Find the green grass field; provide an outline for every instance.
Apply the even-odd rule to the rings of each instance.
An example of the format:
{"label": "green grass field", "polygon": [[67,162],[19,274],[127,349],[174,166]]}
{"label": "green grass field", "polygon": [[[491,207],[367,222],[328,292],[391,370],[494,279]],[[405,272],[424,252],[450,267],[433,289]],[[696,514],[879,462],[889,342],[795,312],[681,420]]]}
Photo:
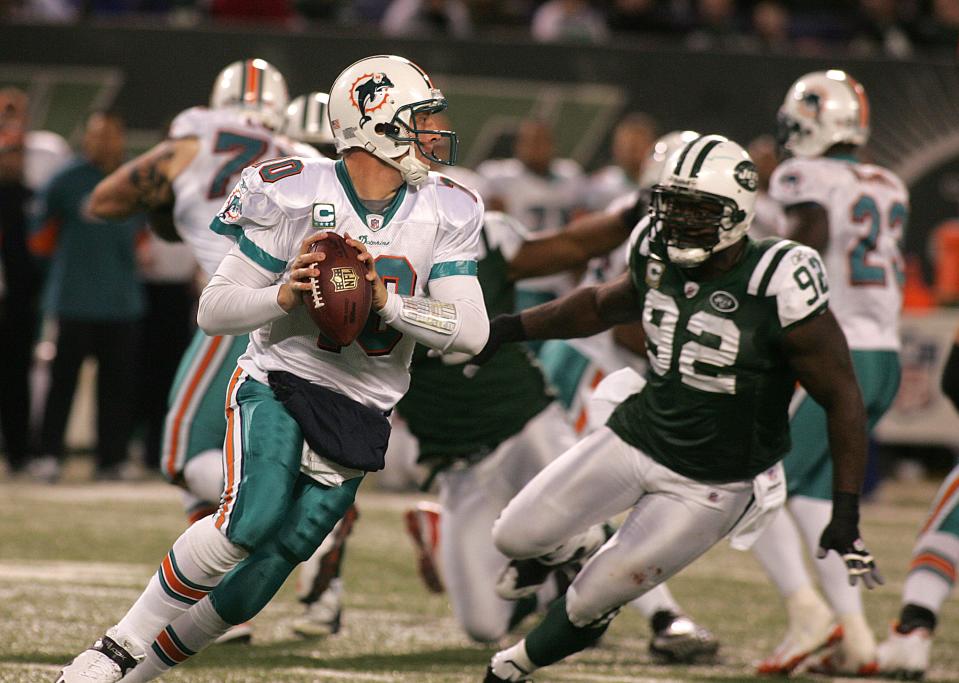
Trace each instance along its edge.
{"label": "green grass field", "polygon": [[[163,483],[36,485],[5,480],[0,489],[0,682],[53,681],[58,668],[119,618],[131,604],[182,527],[183,520],[177,491]],[[361,514],[345,560],[346,608],[342,633],[327,640],[298,640],[287,623],[299,610],[289,583],[257,619],[254,644],[213,647],[163,679],[183,683],[328,681],[427,682],[479,681],[492,649],[468,642],[451,617],[445,597],[427,594],[415,573],[412,549],[401,524],[401,511],[416,500],[416,496],[380,493],[367,481],[358,498]],[[601,645],[537,674],[536,682],[753,681],[753,664],[778,644],[786,621],[778,598],[751,555],[736,552],[723,543],[669,583],[686,609],[722,639],[721,658],[715,665],[674,668],[652,664],[647,652],[648,626],[636,610],[626,609],[614,622]],[[867,595],[868,617],[880,638],[898,611],[899,595],[915,532],[936,487],[932,483],[887,486],[878,500],[864,509],[864,534],[887,578],[886,586]],[[943,609],[927,681],[959,681],[959,610],[953,600]]]}

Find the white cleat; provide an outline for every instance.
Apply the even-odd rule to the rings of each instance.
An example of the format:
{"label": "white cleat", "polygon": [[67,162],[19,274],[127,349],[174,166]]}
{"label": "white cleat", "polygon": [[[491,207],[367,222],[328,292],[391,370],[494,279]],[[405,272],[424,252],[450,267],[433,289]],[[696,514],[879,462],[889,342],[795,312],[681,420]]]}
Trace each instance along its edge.
{"label": "white cleat", "polygon": [[771,656],[759,663],[757,669],[758,674],[773,675],[787,675],[791,673],[810,658],[827,654],[828,650],[842,639],[842,627],[835,623],[831,611],[817,593],[810,589],[801,591],[787,599],[787,609],[789,616],[789,625],[784,639]]}
{"label": "white cleat", "polygon": [[841,615],[842,639],[827,652],[811,657],[801,668],[826,675],[871,676],[878,672],[877,657],[877,648],[874,636],[862,613]]}
{"label": "white cleat", "polygon": [[932,642],[932,633],[926,628],[918,627],[905,634],[897,632],[898,622],[890,629],[890,633],[886,640],[879,644],[877,650],[878,666],[881,676],[903,680],[922,680],[929,665]]}
{"label": "white cleat", "polygon": [[326,637],[338,633],[341,627],[342,605],[342,579],[334,578],[318,600],[307,604],[305,613],[293,623],[293,631],[302,637],[313,638]]}
{"label": "white cleat", "polygon": [[117,683],[143,659],[144,653],[130,641],[125,639],[116,639],[116,632],[112,628],[108,633],[100,638],[88,649],[79,654],[71,663],[62,669],[57,678],[55,683]]}

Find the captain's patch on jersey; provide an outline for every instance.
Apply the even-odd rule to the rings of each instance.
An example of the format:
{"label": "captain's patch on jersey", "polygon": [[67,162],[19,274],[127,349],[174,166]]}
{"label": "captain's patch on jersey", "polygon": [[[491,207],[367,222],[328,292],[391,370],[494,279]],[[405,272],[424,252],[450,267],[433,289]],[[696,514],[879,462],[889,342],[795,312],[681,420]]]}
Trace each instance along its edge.
{"label": "captain's patch on jersey", "polygon": [[312,227],[322,228],[335,227],[336,223],[335,210],[333,204],[327,203],[314,203],[312,210]]}

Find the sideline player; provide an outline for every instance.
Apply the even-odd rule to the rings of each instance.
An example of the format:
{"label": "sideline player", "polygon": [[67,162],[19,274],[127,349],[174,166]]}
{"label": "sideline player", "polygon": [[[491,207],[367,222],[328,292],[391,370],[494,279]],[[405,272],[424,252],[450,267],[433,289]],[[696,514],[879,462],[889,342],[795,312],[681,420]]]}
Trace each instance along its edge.
{"label": "sideline player", "polygon": [[[959,466],[955,466],[943,481],[932,502],[929,515],[920,530],[913,551],[908,573],[903,586],[901,610],[897,619],[891,626],[887,639],[878,645],[877,656],[880,673],[885,676],[909,680],[921,680],[929,666],[933,637],[937,623],[937,618],[943,604],[954,588],[959,564]],[[955,408],[959,410],[959,336],[957,336],[945,365],[941,382],[943,392],[950,400]]]}
{"label": "sideline player", "polygon": [[671,172],[653,192],[653,220],[634,236],[629,273],[610,284],[576,290],[562,299],[492,322],[490,341],[476,360],[482,364],[506,341],[589,336],[620,322],[643,320],[650,366],[645,387],[619,404],[606,425],[549,465],[507,506],[493,530],[496,547],[519,562],[541,557],[554,562],[580,545],[581,533],[590,525],[629,508],[627,520],[579,572],[564,598],[555,602],[542,622],[521,642],[495,654],[487,671],[487,682],[524,680],[533,669],[551,664],[594,643],[623,605],[676,573],[753,515],[753,477],[777,462],[789,448],[787,405],[796,379],[827,408],[836,463],[833,517],[819,544],[845,556],[850,576],[872,585],[880,577],[858,534],[858,496],[866,457],[865,414],[842,332],[828,308],[827,280],[819,256],[810,248],[783,240],[752,241],[747,237],[757,186],[755,167],[742,147],[720,136],[702,136],[678,153]]}
{"label": "sideline player", "polygon": [[[97,184],[88,206],[93,215],[107,219],[129,216],[145,209],[151,212],[151,223],[165,239],[188,243],[206,278],[210,278],[232,245],[231,239],[210,230],[210,223],[245,166],[286,153],[277,132],[283,124],[288,97],[285,79],[274,66],[259,58],[230,63],[218,75],[213,84],[209,107],[192,107],[180,113],[171,124],[168,137]],[[236,361],[248,345],[248,335],[208,335],[198,329],[179,364],[170,393],[161,451],[161,472],[170,482],[181,487],[189,524],[215,512],[223,487],[222,454],[226,425],[222,402]],[[223,640],[248,640],[252,635],[252,625],[242,623],[225,635]]]}
{"label": "sideline player", "polygon": [[[870,431],[892,403],[899,385],[899,315],[901,307],[902,258],[898,246],[907,219],[909,198],[902,180],[885,168],[856,161],[855,152],[869,140],[868,102],[862,85],[840,70],[805,74],[791,86],[779,111],[780,143],[791,156],[776,169],[770,181],[769,195],[784,207],[792,238],[821,252],[830,284],[830,306],[845,335],[867,412],[867,427]],[[844,563],[836,556],[813,563],[828,605],[814,588],[804,562],[803,541],[810,554],[831,516],[832,468],[826,411],[806,392],[799,389],[790,407],[792,448],[784,460],[789,501],[752,549],[785,600],[788,616],[787,634],[774,653],[757,667],[760,674],[784,674],[797,668],[863,675],[876,671],[876,641],[864,615],[860,590],[848,583]]]}
{"label": "sideline player", "polygon": [[[355,62],[338,76],[330,92],[330,121],[342,160],[284,158],[246,169],[212,226],[237,240],[201,296],[198,323],[210,333],[252,333],[249,345],[231,379],[226,400],[228,427],[224,458],[226,483],[218,512],[192,525],[176,542],[140,598],[122,620],[65,668],[58,680],[138,683],[154,678],[201,650],[232,625],[248,620],[268,602],[296,565],[311,556],[352,502],[365,472],[381,468],[389,430],[386,416],[408,387],[410,358],[416,342],[447,352],[476,353],[488,339],[488,325],[475,262],[484,204],[471,192],[443,183],[426,165],[437,139],[451,140],[449,163],[456,161],[456,133],[431,129],[431,115],[447,107],[445,98],[418,66],[397,56],[374,56]],[[322,255],[309,250],[331,230],[349,238],[373,285],[373,308],[365,331],[348,347],[334,347],[321,337],[301,304]],[[308,415],[294,406],[316,407]]]}

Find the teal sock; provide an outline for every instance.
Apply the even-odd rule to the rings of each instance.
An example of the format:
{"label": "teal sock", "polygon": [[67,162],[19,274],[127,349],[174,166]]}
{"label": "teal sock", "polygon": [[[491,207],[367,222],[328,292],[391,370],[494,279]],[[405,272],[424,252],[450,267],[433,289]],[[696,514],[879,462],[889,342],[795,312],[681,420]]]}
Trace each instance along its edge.
{"label": "teal sock", "polygon": [[609,622],[605,621],[599,626],[577,627],[570,622],[566,609],[566,595],[553,602],[544,618],[526,637],[526,651],[530,660],[538,667],[547,666],[588,647],[597,641],[605,631]]}

